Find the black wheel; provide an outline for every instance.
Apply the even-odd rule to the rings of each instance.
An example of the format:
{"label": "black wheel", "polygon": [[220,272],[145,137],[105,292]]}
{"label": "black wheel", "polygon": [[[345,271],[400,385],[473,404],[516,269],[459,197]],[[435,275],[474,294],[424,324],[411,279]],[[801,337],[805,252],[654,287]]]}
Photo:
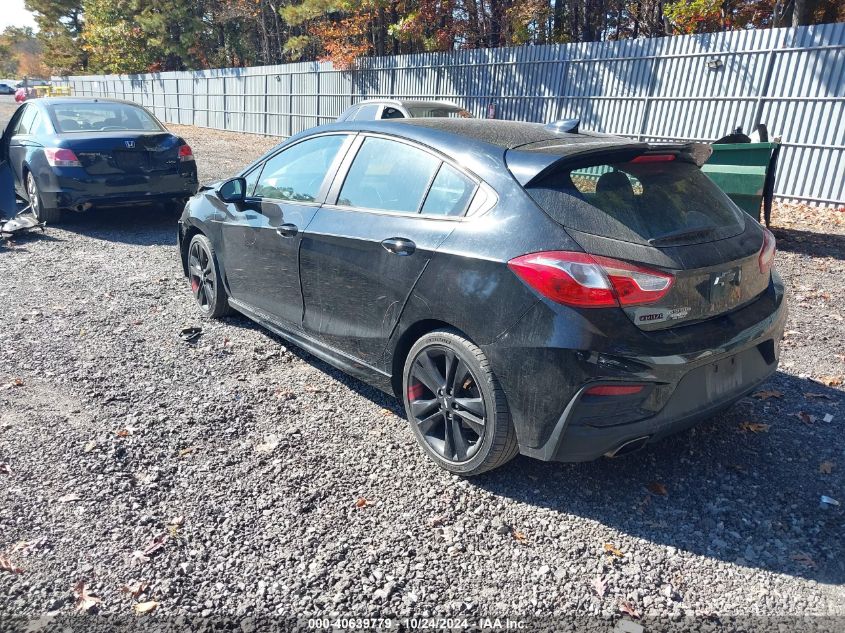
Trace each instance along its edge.
{"label": "black wheel", "polygon": [[505,464],[517,454],[518,446],[505,397],[482,350],[454,330],[437,330],[422,337],[410,350],[403,373],[404,402],[409,423],[417,440],[426,452],[438,465],[452,473],[463,475],[476,475]]}
{"label": "black wheel", "polygon": [[193,237],[188,248],[188,275],[192,291],[197,304],[203,315],[212,318],[218,318],[231,313],[225,289],[223,285],[218,266],[215,253],[210,241],[204,235],[198,234]]}
{"label": "black wheel", "polygon": [[48,208],[44,206],[37,184],[32,172],[27,171],[25,182],[28,200],[33,214],[39,222],[55,223],[59,221],[61,217],[61,209],[55,208]]}

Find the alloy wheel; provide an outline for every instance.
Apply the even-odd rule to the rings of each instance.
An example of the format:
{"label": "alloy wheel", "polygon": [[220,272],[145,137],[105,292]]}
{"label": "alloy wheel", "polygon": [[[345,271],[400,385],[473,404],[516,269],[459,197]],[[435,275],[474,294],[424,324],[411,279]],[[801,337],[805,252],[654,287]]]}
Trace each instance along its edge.
{"label": "alloy wheel", "polygon": [[216,294],[216,277],[211,258],[208,252],[199,241],[195,241],[190,245],[189,256],[189,277],[192,291],[197,302],[203,311],[212,311]]}
{"label": "alloy wheel", "polygon": [[420,351],[411,368],[408,383],[409,416],[426,442],[437,455],[452,462],[466,462],[479,451],[486,430],[487,410],[476,377],[468,365],[450,348],[443,346],[430,346]]}
{"label": "alloy wheel", "polygon": [[41,214],[40,203],[38,192],[34,177],[30,171],[27,175],[26,182],[27,194],[33,215],[35,215],[36,219],[40,219]]}

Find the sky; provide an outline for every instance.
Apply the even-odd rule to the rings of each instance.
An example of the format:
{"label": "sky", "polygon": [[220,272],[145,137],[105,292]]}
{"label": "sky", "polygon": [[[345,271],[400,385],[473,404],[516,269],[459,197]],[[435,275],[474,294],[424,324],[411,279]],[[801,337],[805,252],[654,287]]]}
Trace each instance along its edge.
{"label": "sky", "polygon": [[24,0],[3,0],[3,8],[0,12],[0,31],[4,30],[7,26],[30,26],[35,28],[35,23],[32,14],[24,8]]}

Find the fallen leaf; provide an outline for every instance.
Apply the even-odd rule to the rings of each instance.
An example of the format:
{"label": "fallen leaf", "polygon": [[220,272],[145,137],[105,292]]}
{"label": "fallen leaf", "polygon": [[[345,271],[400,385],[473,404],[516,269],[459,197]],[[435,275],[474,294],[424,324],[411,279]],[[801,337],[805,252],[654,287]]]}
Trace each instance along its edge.
{"label": "fallen leaf", "polygon": [[621,602],[619,606],[619,610],[624,613],[635,619],[640,619],[640,614],[633,604],[629,601],[626,600]]}
{"label": "fallen leaf", "polygon": [[80,580],[74,585],[73,590],[77,597],[76,611],[84,613],[103,602],[100,598],[90,593],[85,585],[84,581]]}
{"label": "fallen leaf", "polygon": [[131,434],[131,430],[129,429],[122,429],[117,431],[116,432],[116,436],[120,438],[124,438],[130,436]]}
{"label": "fallen leaf", "polygon": [[143,551],[144,556],[149,556],[162,549],[167,540],[168,535],[163,533],[154,537],[146,547]]}
{"label": "fallen leaf", "polygon": [[794,414],[792,414],[805,424],[809,425],[815,422],[817,418],[815,416],[802,411]]}
{"label": "fallen leaf", "polygon": [[770,426],[767,424],[753,422],[745,421],[739,424],[739,428],[741,431],[755,433],[768,432]]}
{"label": "fallen leaf", "polygon": [[355,507],[359,508],[363,508],[372,505],[372,502],[363,497],[359,497],[356,501],[355,503]]}
{"label": "fallen leaf", "polygon": [[146,601],[148,602],[139,603],[132,606],[137,616],[149,613],[155,610],[160,604],[156,601]]}
{"label": "fallen leaf", "polygon": [[384,407],[381,411],[381,415],[384,417],[389,417],[395,414],[392,410],[385,408]]}
{"label": "fallen leaf", "polygon": [[841,376],[825,375],[827,376],[822,376],[817,380],[826,386],[831,387],[836,387],[841,386],[845,383],[845,379]]}
{"label": "fallen leaf", "polygon": [[145,591],[147,587],[146,583],[142,581],[138,581],[138,582],[130,584],[125,584],[120,587],[121,592],[130,594],[135,599]]}
{"label": "fallen leaf", "polygon": [[80,500],[80,496],[75,493],[69,493],[64,495],[57,500],[62,503],[66,503]]}
{"label": "fallen leaf", "polygon": [[829,461],[825,461],[820,464],[819,469],[820,474],[831,474],[833,470],[834,463]]}
{"label": "fallen leaf", "polygon": [[189,447],[187,448],[181,449],[179,452],[179,457],[183,457],[195,451],[197,447]]}
{"label": "fallen leaf", "polygon": [[783,398],[783,393],[779,391],[773,390],[768,391],[764,390],[752,394],[752,397],[757,398],[761,400],[766,400],[770,398]]}
{"label": "fallen leaf", "polygon": [[663,496],[667,496],[668,492],[667,487],[663,484],[656,481],[651,481],[647,487],[649,491],[656,495]]}
{"label": "fallen leaf", "polygon": [[600,598],[604,596],[607,590],[607,584],[606,580],[604,576],[598,576],[591,581],[592,587]]}
{"label": "fallen leaf", "polygon": [[18,574],[22,573],[24,570],[16,565],[7,557],[0,555],[0,571],[9,572],[9,573]]}
{"label": "fallen leaf", "polygon": [[833,398],[827,394],[821,393],[807,392],[803,394],[805,398],[816,399],[820,399],[833,400]]}
{"label": "fallen leaf", "polygon": [[518,530],[513,530],[512,533],[513,538],[518,542],[522,543],[526,543],[528,539],[526,535],[522,532]]}
{"label": "fallen leaf", "polygon": [[808,554],[801,552],[792,555],[791,558],[793,561],[797,562],[803,566],[815,569],[817,566],[816,562]]}
{"label": "fallen leaf", "polygon": [[612,543],[604,543],[604,550],[613,556],[621,558],[624,557],[624,553],[620,550]]}
{"label": "fallen leaf", "polygon": [[11,385],[15,387],[20,387],[24,386],[24,382],[21,378],[16,378],[12,380]]}

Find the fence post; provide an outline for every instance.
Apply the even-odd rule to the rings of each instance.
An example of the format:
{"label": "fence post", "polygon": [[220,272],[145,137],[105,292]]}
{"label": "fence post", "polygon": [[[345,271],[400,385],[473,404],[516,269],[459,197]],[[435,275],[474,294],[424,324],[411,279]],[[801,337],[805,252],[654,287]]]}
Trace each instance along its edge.
{"label": "fence post", "polygon": [[651,99],[653,95],[654,86],[656,82],[656,77],[658,61],[657,55],[653,55],[648,86],[643,105],[643,109],[639,129],[637,136],[637,140],[642,140],[648,127],[648,118],[650,113]]}
{"label": "fence post", "polygon": [[269,135],[269,104],[268,106],[269,100],[268,94],[269,90],[268,74],[264,73],[264,114],[263,131],[264,135]]}
{"label": "fence post", "polygon": [[321,116],[320,118],[321,110],[321,97],[320,93],[321,79],[321,68],[319,62],[315,62],[316,66],[316,125],[319,126],[321,122]]}
{"label": "fence post", "polygon": [[768,95],[777,53],[775,48],[771,47],[768,53],[766,65],[766,69],[763,81],[758,91],[755,107],[752,119],[751,128],[748,132],[753,132],[761,122],[764,99]]}
{"label": "fence post", "polygon": [[292,71],[288,76],[289,80],[288,101],[288,115],[289,121],[288,136],[293,136],[293,76],[294,76]]}

